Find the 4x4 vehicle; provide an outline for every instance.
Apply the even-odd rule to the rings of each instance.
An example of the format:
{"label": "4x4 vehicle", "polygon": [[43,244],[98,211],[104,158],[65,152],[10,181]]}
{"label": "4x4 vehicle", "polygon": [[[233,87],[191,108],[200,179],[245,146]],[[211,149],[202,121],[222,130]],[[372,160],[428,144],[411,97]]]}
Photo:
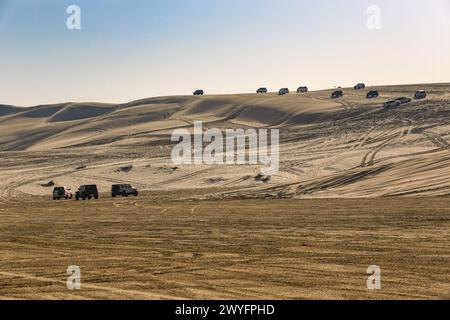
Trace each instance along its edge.
{"label": "4x4 vehicle", "polygon": [[392,108],[397,107],[401,105],[400,101],[396,100],[392,100],[392,101],[385,102],[383,106],[385,108]]}
{"label": "4x4 vehicle", "polygon": [[289,93],[289,89],[287,88],[283,88],[279,90],[279,95],[284,95]]}
{"label": "4x4 vehicle", "polygon": [[412,101],[412,99],[406,97],[402,97],[395,100],[399,102],[400,102],[401,105],[409,103],[413,102]]}
{"label": "4x4 vehicle", "polygon": [[297,89],[297,93],[307,93],[308,91],[308,87],[304,86],[302,86]]}
{"label": "4x4 vehicle", "polygon": [[333,92],[331,98],[334,99],[338,98],[343,96],[343,91],[341,90],[337,90]]}
{"label": "4x4 vehicle", "polygon": [[119,195],[126,197],[131,195],[138,196],[138,192],[136,188],[131,186],[130,184],[118,184],[116,185],[112,185],[111,193],[112,197],[115,197]]}
{"label": "4x4 vehicle", "polygon": [[53,200],[57,200],[64,199],[68,200],[73,198],[73,195],[71,189],[67,188],[63,186],[64,187],[55,187],[53,191]]}
{"label": "4x4 vehicle", "polygon": [[75,195],[75,198],[77,201],[81,199],[84,200],[89,199],[89,200],[93,198],[97,199],[99,198],[98,194],[98,190],[96,185],[81,185]]}
{"label": "4x4 vehicle", "polygon": [[413,97],[417,100],[423,99],[426,98],[427,95],[425,91],[424,90],[420,90],[415,93],[415,97]]}
{"label": "4x4 vehicle", "polygon": [[353,87],[355,88],[353,89],[358,90],[365,89],[365,87],[366,87],[364,83],[359,83]]}
{"label": "4x4 vehicle", "polygon": [[197,90],[192,94],[196,96],[204,95],[204,91],[202,90]]}
{"label": "4x4 vehicle", "polygon": [[267,88],[259,88],[257,91],[258,94],[265,93],[269,92],[268,91]]}
{"label": "4x4 vehicle", "polygon": [[379,92],[376,90],[371,90],[373,91],[369,91],[366,96],[367,98],[368,99],[375,98],[379,96]]}

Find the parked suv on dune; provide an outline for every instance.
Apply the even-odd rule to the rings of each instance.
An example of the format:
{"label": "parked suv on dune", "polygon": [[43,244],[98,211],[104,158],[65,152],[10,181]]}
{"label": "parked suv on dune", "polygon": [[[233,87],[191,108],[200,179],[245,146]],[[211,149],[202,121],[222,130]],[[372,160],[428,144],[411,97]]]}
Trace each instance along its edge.
{"label": "parked suv on dune", "polygon": [[410,98],[405,97],[401,97],[401,98],[396,99],[396,101],[400,102],[401,105],[411,103],[412,101],[412,99]]}
{"label": "parked suv on dune", "polygon": [[373,91],[369,91],[366,96],[367,98],[368,99],[375,98],[379,96],[379,92],[376,90],[371,90]]}
{"label": "parked suv on dune", "polygon": [[192,94],[196,96],[204,95],[204,91],[202,90],[197,90]]}
{"label": "parked suv on dune", "polygon": [[413,97],[417,100],[423,99],[426,98],[427,95],[425,91],[424,90],[420,90],[415,93],[415,97]]}
{"label": "parked suv on dune", "polygon": [[63,186],[64,187],[55,187],[53,191],[53,200],[57,200],[66,199],[66,200],[74,198],[73,197],[73,195],[71,189],[67,188]]}
{"label": "parked suv on dune", "polygon": [[364,83],[359,83],[353,87],[355,88],[353,89],[358,90],[365,89],[365,87],[366,87]]}
{"label": "parked suv on dune", "polygon": [[257,91],[258,94],[267,93],[268,92],[267,88],[259,88]]}
{"label": "parked suv on dune", "polygon": [[97,186],[95,185],[81,185],[75,195],[75,198],[77,201],[81,199],[84,200],[89,199],[89,200],[93,198],[97,199],[99,198]]}
{"label": "parked suv on dune", "polygon": [[297,93],[307,93],[308,91],[308,87],[304,86],[302,86],[297,89]]}
{"label": "parked suv on dune", "polygon": [[136,188],[131,186],[130,184],[118,184],[116,185],[112,185],[111,193],[112,197],[115,197],[119,195],[126,197],[131,195],[138,196],[138,192]]}
{"label": "parked suv on dune", "polygon": [[393,101],[388,101],[384,103],[383,107],[387,109],[390,108],[392,108],[397,107],[401,105],[400,101],[396,100],[391,100]]}
{"label": "parked suv on dune", "polygon": [[289,93],[289,89],[287,88],[283,88],[279,90],[279,95],[284,95]]}
{"label": "parked suv on dune", "polygon": [[333,92],[331,97],[332,99],[336,99],[343,96],[343,91],[341,90],[337,90]]}

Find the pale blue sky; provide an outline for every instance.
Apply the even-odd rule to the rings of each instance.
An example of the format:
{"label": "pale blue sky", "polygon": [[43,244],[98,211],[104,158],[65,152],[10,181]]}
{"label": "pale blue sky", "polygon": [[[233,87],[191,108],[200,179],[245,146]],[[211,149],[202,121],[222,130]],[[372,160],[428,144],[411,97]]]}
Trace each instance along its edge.
{"label": "pale blue sky", "polygon": [[[0,0],[0,104],[31,105],[69,101],[89,101],[122,102],[153,96],[191,94],[194,89],[203,88],[209,93],[230,93],[253,92],[261,85],[273,90],[283,87],[295,88],[304,84],[313,89],[351,85],[362,80],[368,84],[394,84],[428,82],[450,82],[450,0],[310,0],[70,0]],[[80,5],[82,13],[82,30],[72,32],[66,28],[66,8],[72,4]],[[369,30],[366,26],[368,6],[374,4],[381,8],[381,30]]]}

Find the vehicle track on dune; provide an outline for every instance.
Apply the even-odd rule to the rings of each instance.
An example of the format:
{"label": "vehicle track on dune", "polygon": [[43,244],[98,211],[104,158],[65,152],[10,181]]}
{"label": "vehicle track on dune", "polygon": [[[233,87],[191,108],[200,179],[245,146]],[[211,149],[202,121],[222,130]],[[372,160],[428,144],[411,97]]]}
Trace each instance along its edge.
{"label": "vehicle track on dune", "polygon": [[430,131],[422,131],[421,134],[428,138],[434,145],[442,149],[449,150],[450,148],[450,144],[440,136],[440,135]]}
{"label": "vehicle track on dune", "polygon": [[20,202],[19,198],[28,197],[29,195],[25,193],[17,190],[21,187],[33,183],[41,182],[48,179],[56,179],[56,178],[76,173],[80,170],[73,169],[69,170],[66,169],[71,165],[71,161],[51,169],[56,173],[50,174],[42,172],[39,175],[39,171],[33,171],[33,173],[28,173],[20,175],[13,181],[9,182],[1,187],[0,188],[0,202]]}
{"label": "vehicle track on dune", "polygon": [[[449,150],[450,148],[450,143],[445,140],[441,135],[434,132],[433,131],[418,127],[414,127],[411,125],[410,133],[416,133],[420,134],[425,137],[432,143],[437,147],[442,149]],[[417,123],[414,119],[407,118],[406,120],[410,122],[411,124],[415,124]],[[449,123],[447,122],[443,122],[445,123],[439,125],[446,125]]]}
{"label": "vehicle track on dune", "polygon": [[[410,134],[414,129],[413,124],[414,126],[415,121],[411,119],[405,118],[407,119],[400,119],[400,121],[405,124],[406,123],[407,127],[401,129],[400,134],[390,134],[398,130],[397,128],[390,128],[383,131],[378,135],[371,139],[370,140],[371,143],[377,142],[381,140],[381,144],[376,147],[365,154],[361,162],[361,167],[363,168],[374,165],[375,158],[377,154],[394,141]],[[398,120],[400,117],[400,111],[397,111],[394,115],[389,121]],[[388,120],[384,120],[377,128],[380,128],[384,126],[388,123]],[[365,136],[364,143],[367,143],[369,140],[369,136]],[[369,130],[372,132],[375,130]],[[383,139],[384,136],[388,136]]]}
{"label": "vehicle track on dune", "polygon": [[388,138],[383,142],[379,145],[365,154],[361,162],[361,168],[369,167],[374,165],[374,160],[377,154],[381,151],[387,146],[394,141],[403,137],[405,132],[406,131],[402,130],[399,135],[395,135],[392,137]]}

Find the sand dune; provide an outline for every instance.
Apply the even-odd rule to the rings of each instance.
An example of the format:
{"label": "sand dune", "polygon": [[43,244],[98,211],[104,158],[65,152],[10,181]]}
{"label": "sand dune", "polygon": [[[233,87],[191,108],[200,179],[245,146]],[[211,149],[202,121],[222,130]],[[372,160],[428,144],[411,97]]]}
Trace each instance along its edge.
{"label": "sand dune", "polygon": [[[50,190],[40,185],[51,180],[74,187],[82,183],[98,183],[102,192],[107,192],[112,182],[131,182],[143,190],[160,190],[167,191],[203,187],[208,197],[274,197],[303,198],[326,197],[431,196],[450,195],[450,168],[450,84],[402,86],[377,87],[381,94],[379,98],[367,100],[364,91],[344,89],[344,98],[336,100],[330,100],[331,90],[281,96],[272,93],[268,94],[213,95],[200,97],[182,96],[152,98],[135,101],[126,104],[66,103],[25,108],[0,105],[0,156],[4,162],[0,170],[0,193],[6,198],[21,195],[48,195]],[[194,120],[202,120],[205,128],[233,128],[238,127],[279,128],[281,137],[280,172],[265,182],[254,178],[260,166],[177,166],[176,171],[170,159],[170,133],[177,128],[192,128]],[[395,109],[384,110],[381,106],[384,101],[403,96],[412,96],[416,89],[426,89],[429,93],[427,98]],[[133,164],[133,170],[127,173],[117,172],[117,167],[124,164]],[[80,165],[86,166],[83,170],[74,170]]]}

